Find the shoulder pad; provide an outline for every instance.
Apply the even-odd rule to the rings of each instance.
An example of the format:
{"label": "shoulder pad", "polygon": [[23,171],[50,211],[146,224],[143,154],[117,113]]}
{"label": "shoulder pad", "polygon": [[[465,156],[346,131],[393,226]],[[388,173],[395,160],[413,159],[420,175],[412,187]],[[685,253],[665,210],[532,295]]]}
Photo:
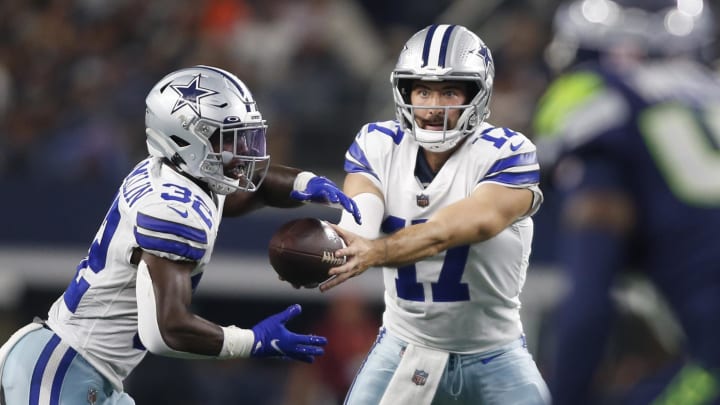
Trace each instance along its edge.
{"label": "shoulder pad", "polygon": [[492,163],[481,181],[489,181],[503,184],[510,187],[527,187],[538,183],[540,177],[538,160],[535,146],[524,134],[505,128],[494,128],[484,133],[494,144],[497,149],[496,160]]}
{"label": "shoulder pad", "polygon": [[375,122],[364,125],[358,137],[366,136],[370,139],[392,139],[393,143],[398,144],[401,142],[405,134],[401,129],[397,121],[383,121],[381,122]]}

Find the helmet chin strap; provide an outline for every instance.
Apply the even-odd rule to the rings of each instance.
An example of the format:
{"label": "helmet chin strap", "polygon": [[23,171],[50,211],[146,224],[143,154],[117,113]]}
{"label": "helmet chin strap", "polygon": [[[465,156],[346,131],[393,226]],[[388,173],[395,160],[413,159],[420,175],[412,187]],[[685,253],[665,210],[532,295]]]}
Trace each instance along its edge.
{"label": "helmet chin strap", "polygon": [[212,175],[215,174],[220,174],[224,171],[223,166],[229,163],[233,160],[234,156],[230,151],[222,151],[220,155],[221,162],[214,162],[214,165],[209,162],[205,162],[204,170],[206,167],[205,174],[206,174],[202,180],[206,182],[210,188],[210,189],[219,194],[227,195],[239,189],[223,182]]}
{"label": "helmet chin strap", "polygon": [[223,184],[212,180],[207,182],[208,186],[215,192],[219,194],[224,195],[230,194],[235,191],[237,190],[237,189],[225,184]]}
{"label": "helmet chin strap", "polygon": [[428,141],[431,139],[437,139],[441,136],[438,134],[444,131],[429,131],[415,126],[413,132],[416,140],[422,147],[431,152],[444,152],[449,150],[456,146],[463,137],[463,135],[458,129],[443,132],[445,132],[444,140],[440,141]]}

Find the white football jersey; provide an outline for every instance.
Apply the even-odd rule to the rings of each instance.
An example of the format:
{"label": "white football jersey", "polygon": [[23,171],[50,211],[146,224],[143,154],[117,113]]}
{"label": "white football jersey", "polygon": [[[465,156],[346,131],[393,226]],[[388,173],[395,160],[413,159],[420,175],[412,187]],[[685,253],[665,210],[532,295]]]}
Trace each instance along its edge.
{"label": "white football jersey", "polygon": [[530,216],[536,212],[542,200],[542,194],[539,189],[539,168],[534,144],[521,133],[484,123],[447,161],[428,185],[424,186],[414,174],[419,146],[411,135],[403,133],[396,121],[369,123],[363,127],[346,154],[345,169],[347,173],[360,173],[368,177],[384,194],[385,209],[381,231],[386,235],[407,226],[425,221],[440,209],[469,196],[480,184],[490,182],[516,188],[527,188],[534,192],[533,207],[527,215],[491,239],[475,244],[455,247],[417,263],[397,268],[384,267],[385,301],[384,324],[388,330],[412,343],[458,353],[475,353],[485,351],[519,338],[523,332],[519,313],[520,305],[519,296],[525,280],[531,248],[533,225]]}
{"label": "white football jersey", "polygon": [[122,390],[122,382],[144,357],[146,351],[139,339],[137,322],[136,283],[137,266],[131,263],[131,255],[137,247],[158,256],[174,260],[197,261],[198,265],[192,273],[192,284],[195,288],[212,253],[221,218],[224,196],[211,197],[196,184],[155,158],[148,158],[138,164],[124,180],[85,258],[79,263],[76,274],[63,294],[50,308],[48,323],[55,333],[78,352],[100,372],[112,382],[116,389]]}

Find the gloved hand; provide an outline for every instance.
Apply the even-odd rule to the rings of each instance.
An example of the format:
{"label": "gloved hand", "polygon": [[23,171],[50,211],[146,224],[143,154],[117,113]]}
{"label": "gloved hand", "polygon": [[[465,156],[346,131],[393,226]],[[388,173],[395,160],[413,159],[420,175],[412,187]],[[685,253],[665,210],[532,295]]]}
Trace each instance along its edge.
{"label": "gloved hand", "polygon": [[267,318],[260,322],[252,328],[255,338],[250,357],[271,357],[290,358],[310,363],[314,362],[314,356],[321,356],[324,352],[323,346],[327,344],[327,338],[320,336],[296,334],[286,329],[285,323],[294,317],[300,314],[302,310],[300,305],[294,304],[283,311]]}
{"label": "gloved hand", "polygon": [[352,199],[348,197],[339,189],[335,183],[323,176],[314,176],[308,181],[304,190],[292,190],[291,197],[299,201],[309,201],[317,203],[323,203],[332,206],[340,206],[347,211],[352,214],[357,224],[362,224],[361,217],[358,207]]}

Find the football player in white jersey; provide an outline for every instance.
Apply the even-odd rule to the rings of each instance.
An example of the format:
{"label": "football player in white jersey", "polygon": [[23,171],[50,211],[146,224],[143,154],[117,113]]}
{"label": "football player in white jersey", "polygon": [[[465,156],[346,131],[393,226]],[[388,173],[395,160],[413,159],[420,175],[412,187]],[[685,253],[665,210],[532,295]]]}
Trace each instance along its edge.
{"label": "football player in white jersey", "polygon": [[519,295],[524,284],[533,234],[532,216],[542,203],[535,145],[521,133],[486,122],[495,71],[490,51],[478,36],[460,25],[431,25],[412,36],[404,46],[391,76],[397,120],[365,124],[346,153],[344,191],[355,200],[363,215],[363,225],[356,225],[345,213],[336,227],[348,245],[335,254],[348,256],[347,263],[330,271],[336,277],[320,286],[323,292],[375,266],[382,267],[385,283],[383,326],[346,399],[346,404],[546,404],[550,401],[547,387],[525,344],[521,320]]}
{"label": "football player in white jersey", "polygon": [[296,334],[286,329],[285,323],[302,311],[298,304],[267,318],[250,329],[218,325],[190,311],[192,295],[210,259],[222,217],[241,215],[262,206],[295,207],[306,201],[340,205],[360,218],[355,203],[326,178],[284,166],[270,165],[265,142],[266,125],[248,88],[235,75],[211,66],[195,66],[170,73],[152,88],[146,100],[146,132],[149,157],[138,164],[123,181],[87,255],[62,296],[50,307],[48,321],[31,323],[13,335],[0,352],[0,364],[5,404],[133,404],[132,398],[123,391],[123,381],[148,353],[185,358],[285,357],[308,362],[323,353],[324,337]]}

